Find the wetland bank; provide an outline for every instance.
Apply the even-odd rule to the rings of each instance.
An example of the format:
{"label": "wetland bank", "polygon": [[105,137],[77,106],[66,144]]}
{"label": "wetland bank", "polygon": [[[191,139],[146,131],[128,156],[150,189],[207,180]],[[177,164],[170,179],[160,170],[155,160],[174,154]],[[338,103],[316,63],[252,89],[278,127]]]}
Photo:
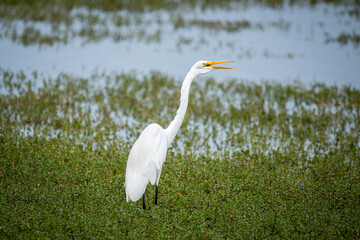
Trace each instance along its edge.
{"label": "wetland bank", "polygon": [[[74,2],[65,1],[1,1],[0,60],[0,157],[0,234],[1,238],[116,238],[195,238],[208,239],[231,238],[237,239],[250,238],[328,238],[355,239],[360,237],[360,159],[360,91],[358,31],[359,27],[359,3],[355,1],[232,1],[220,4],[214,1],[191,2],[156,1],[149,3],[112,1]],[[182,126],[169,151],[160,182],[159,205],[149,204],[149,210],[143,211],[140,202],[128,204],[125,199],[124,176],[128,152],[141,130],[154,121],[166,127],[175,115],[179,102],[181,81],[191,65],[200,58],[215,60],[236,60],[233,73],[218,72],[195,80],[191,88],[189,107]],[[154,201],[153,191],[147,191],[148,201]]]}

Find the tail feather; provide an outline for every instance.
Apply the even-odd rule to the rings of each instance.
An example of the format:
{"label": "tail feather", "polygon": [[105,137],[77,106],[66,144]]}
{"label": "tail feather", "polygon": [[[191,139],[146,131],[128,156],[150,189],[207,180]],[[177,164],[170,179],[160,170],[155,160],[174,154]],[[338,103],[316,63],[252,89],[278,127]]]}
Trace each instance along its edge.
{"label": "tail feather", "polygon": [[145,193],[146,187],[149,182],[149,180],[147,176],[142,176],[144,175],[136,174],[131,180],[129,179],[126,183],[126,197],[128,202],[130,200],[135,202],[135,201],[139,200],[144,193]]}

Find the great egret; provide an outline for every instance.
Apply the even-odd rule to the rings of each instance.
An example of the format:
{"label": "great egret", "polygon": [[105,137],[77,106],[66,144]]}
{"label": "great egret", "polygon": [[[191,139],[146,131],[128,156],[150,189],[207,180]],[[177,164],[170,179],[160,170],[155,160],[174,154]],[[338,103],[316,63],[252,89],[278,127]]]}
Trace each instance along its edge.
{"label": "great egret", "polygon": [[165,160],[168,148],[175,137],[183,121],[187,109],[190,86],[194,78],[199,75],[207,73],[215,69],[233,69],[229,67],[222,67],[214,66],[212,65],[223,63],[234,62],[232,61],[199,61],[195,63],[187,74],[182,84],[181,91],[180,105],[174,119],[166,129],[155,123],[148,125],[142,132],[130,151],[127,163],[125,184],[126,190],[126,200],[136,201],[143,195],[143,209],[146,209],[145,198],[145,192],[147,185],[150,182],[153,186],[156,182],[155,193],[155,203],[157,205],[158,185],[163,164]]}

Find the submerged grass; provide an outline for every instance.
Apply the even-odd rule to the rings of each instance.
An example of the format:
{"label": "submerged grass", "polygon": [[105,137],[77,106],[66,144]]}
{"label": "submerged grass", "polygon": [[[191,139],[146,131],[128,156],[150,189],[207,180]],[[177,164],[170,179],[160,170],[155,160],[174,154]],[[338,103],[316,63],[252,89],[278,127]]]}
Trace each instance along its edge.
{"label": "submerged grass", "polygon": [[218,83],[213,79],[198,79],[193,83],[188,112],[181,130],[169,152],[163,169],[159,187],[159,205],[154,205],[154,188],[150,185],[147,190],[148,210],[142,211],[141,201],[129,204],[125,201],[124,176],[128,151],[139,133],[148,123],[157,122],[165,127],[170,122],[178,107],[180,82],[159,73],[154,73],[141,79],[132,74],[95,74],[88,79],[62,74],[55,79],[46,78],[35,72],[31,75],[1,70],[0,170],[0,234],[1,238],[147,238],[304,238],[336,238],[355,239],[360,237],[360,157],[359,139],[360,91],[351,87],[331,87],[320,84],[305,86],[298,83],[287,85],[268,82],[257,84],[234,80]]}
{"label": "submerged grass", "polygon": [[[288,21],[266,21],[256,22],[246,19],[232,21],[201,19],[183,19],[184,14],[198,9],[202,11],[214,9],[231,9],[238,5],[241,10],[252,5],[258,5],[268,8],[280,9],[284,7],[311,7],[323,3],[331,5],[346,7],[341,14],[350,16],[355,22],[359,22],[359,13],[360,5],[358,1],[339,1],[335,0],[317,1],[256,0],[246,1],[239,0],[225,1],[173,1],[169,0],[151,1],[112,1],[108,0],[96,1],[70,1],[66,0],[54,1],[0,1],[0,39],[8,39],[15,43],[27,46],[44,46],[65,45],[79,38],[83,43],[96,42],[107,39],[117,42],[136,40],[148,43],[160,43],[164,35],[174,34],[168,30],[173,27],[176,31],[179,27],[186,28],[195,28],[230,33],[239,32],[246,29],[259,30],[274,28],[287,32],[291,26]],[[344,32],[337,36],[327,36],[326,42],[335,42],[342,45],[353,44],[356,49],[359,44],[359,34],[355,32]]]}

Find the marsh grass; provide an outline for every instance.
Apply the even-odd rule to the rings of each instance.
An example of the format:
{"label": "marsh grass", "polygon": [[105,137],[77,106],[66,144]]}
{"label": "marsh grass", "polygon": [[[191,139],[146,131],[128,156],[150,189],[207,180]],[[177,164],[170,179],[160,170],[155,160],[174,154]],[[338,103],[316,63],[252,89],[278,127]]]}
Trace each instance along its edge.
{"label": "marsh grass", "polygon": [[150,185],[147,190],[148,210],[142,211],[141,202],[125,203],[124,175],[128,152],[134,140],[148,123],[157,122],[165,127],[172,119],[178,106],[180,81],[156,72],[142,78],[132,74],[96,73],[87,79],[65,74],[52,79],[35,72],[31,74],[1,70],[0,170],[0,232],[1,238],[134,238],[196,238],[205,239],[232,238],[236,239],[249,238],[328,238],[355,239],[360,237],[359,121],[360,109],[360,92],[352,87],[340,87],[317,84],[306,86],[296,83],[286,85],[272,82],[250,83],[238,80],[230,80],[220,83],[210,78],[195,81],[192,86],[188,111],[184,123],[169,152],[163,169],[159,187],[159,205],[154,205],[154,188]]}
{"label": "marsh grass", "polygon": [[[270,28],[275,28],[287,33],[292,26],[290,22],[281,20],[277,21],[266,21],[256,22],[246,19],[231,21],[200,19],[184,19],[183,15],[196,9],[202,10],[221,9],[226,10],[231,9],[235,6],[240,6],[240,10],[250,5],[256,5],[268,8],[280,9],[285,6],[294,7],[312,7],[323,2],[337,6],[347,6],[340,14],[347,15],[357,22],[359,21],[359,1],[308,1],[258,0],[246,1],[236,0],[221,2],[209,0],[203,1],[149,1],[112,1],[108,0],[96,1],[69,1],[65,0],[55,1],[42,1],[0,1],[0,39],[8,39],[18,44],[29,46],[49,47],[68,44],[76,39],[80,39],[83,44],[98,42],[107,39],[115,42],[138,41],[146,43],[160,43],[163,39],[163,35],[174,34],[167,29],[172,28],[176,30],[180,28],[197,28],[218,33],[222,32],[233,33],[248,29],[263,31]],[[328,32],[323,32],[326,36],[325,43],[338,43],[342,45],[352,44],[356,49],[359,45],[359,34],[355,32],[343,32],[336,36],[329,36]],[[184,33],[187,37],[181,36],[174,42],[183,43],[184,38],[189,38],[187,45],[198,40],[190,35]],[[200,47],[204,44],[208,45],[207,40],[193,47]]]}

